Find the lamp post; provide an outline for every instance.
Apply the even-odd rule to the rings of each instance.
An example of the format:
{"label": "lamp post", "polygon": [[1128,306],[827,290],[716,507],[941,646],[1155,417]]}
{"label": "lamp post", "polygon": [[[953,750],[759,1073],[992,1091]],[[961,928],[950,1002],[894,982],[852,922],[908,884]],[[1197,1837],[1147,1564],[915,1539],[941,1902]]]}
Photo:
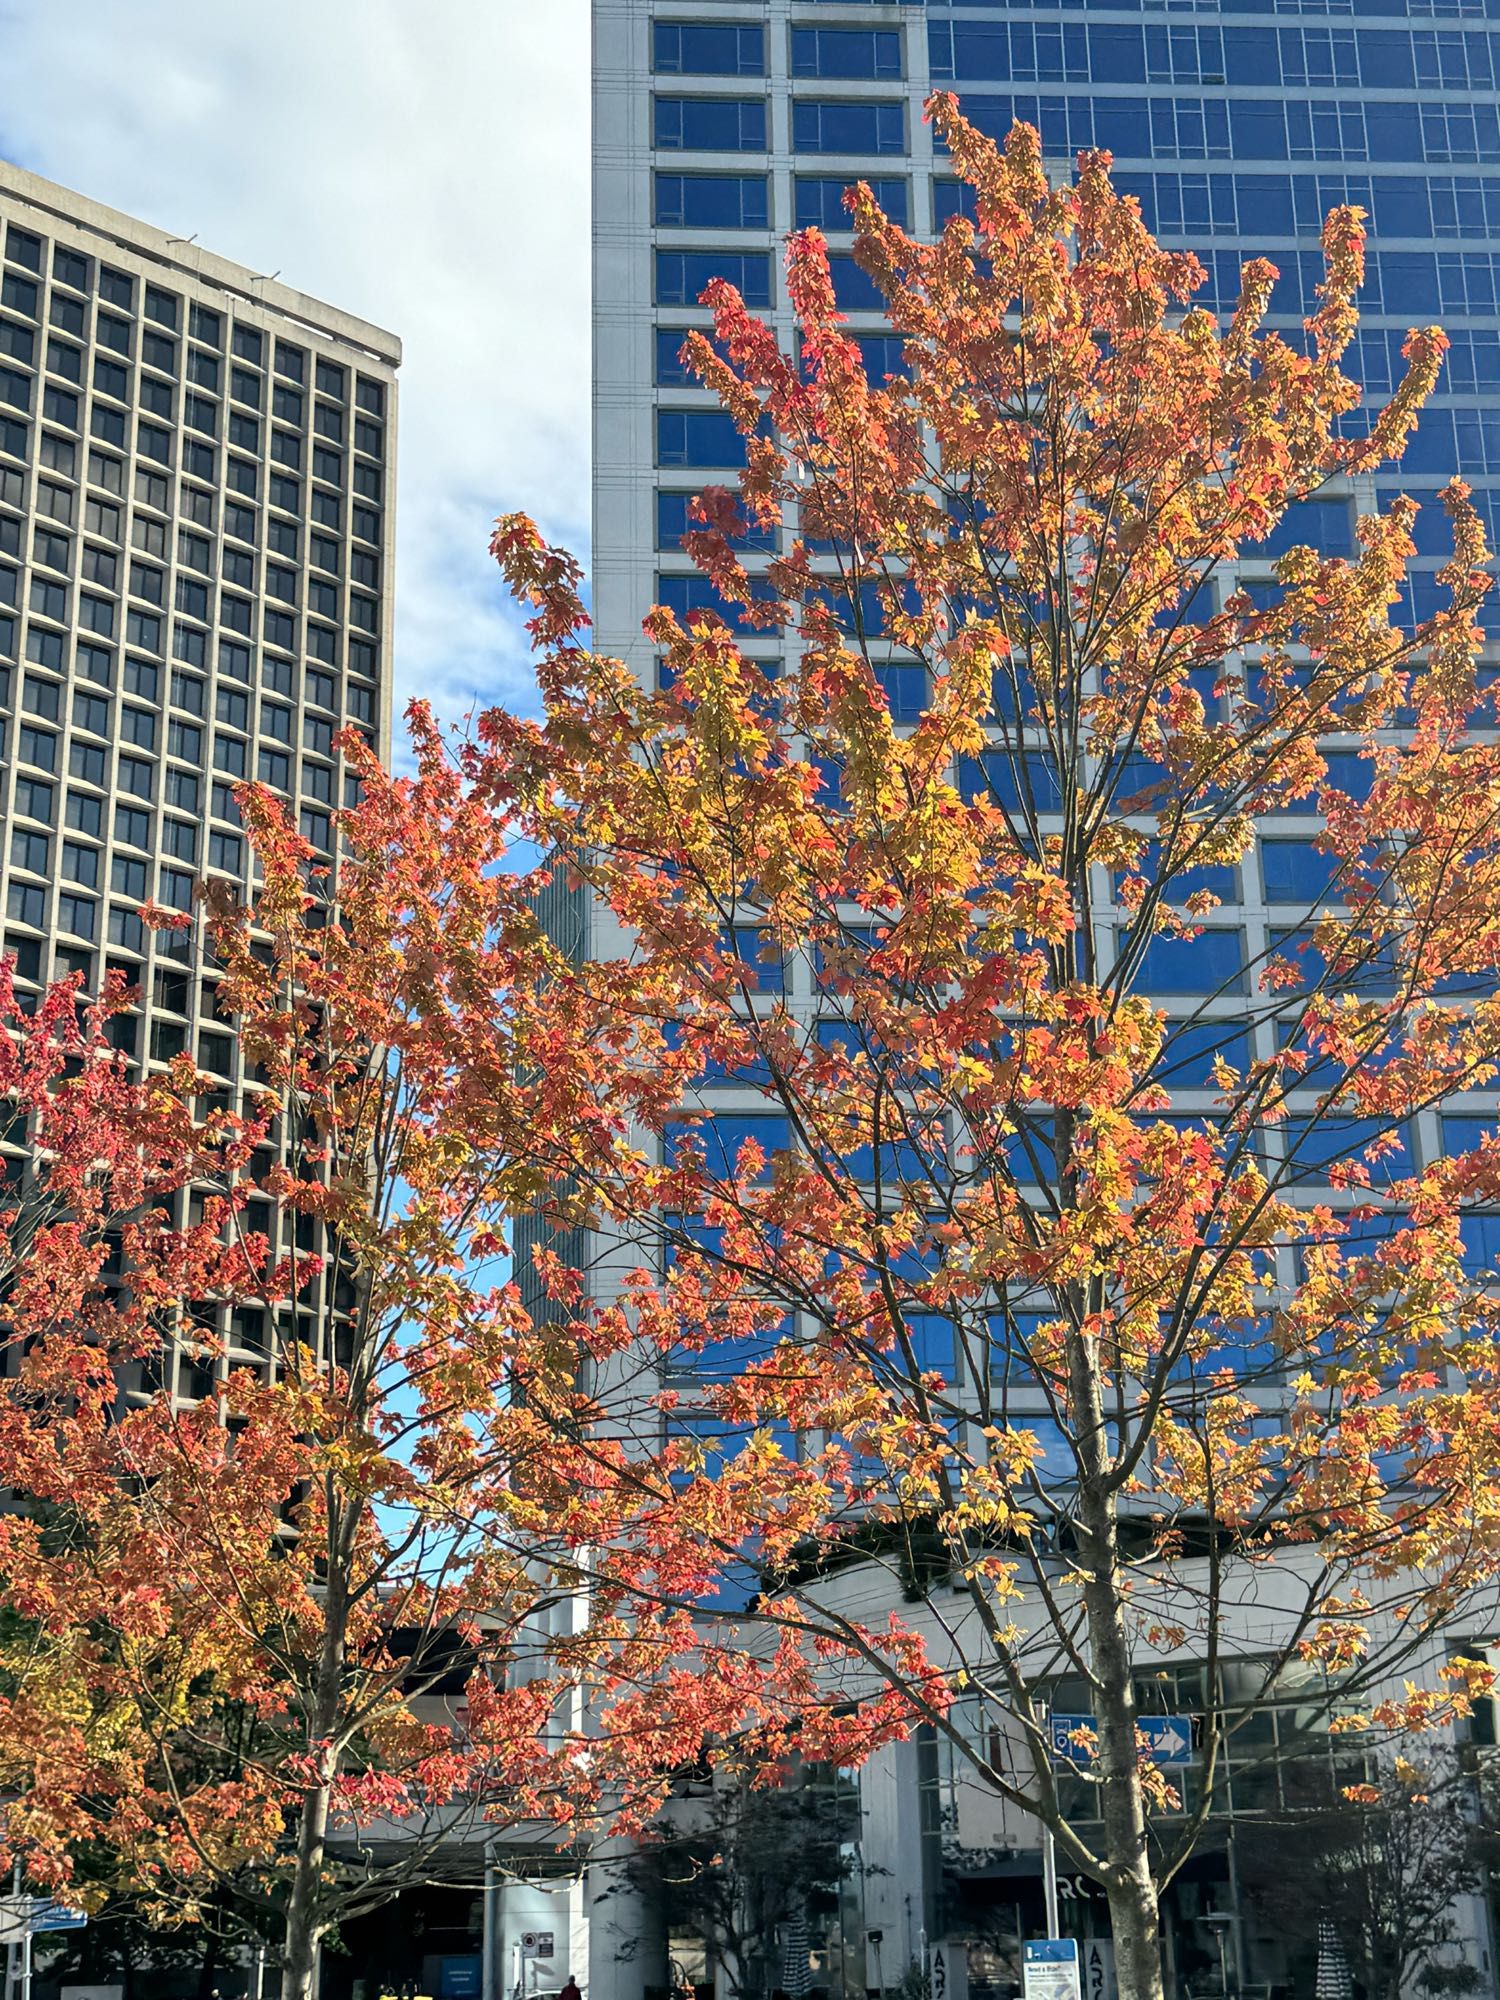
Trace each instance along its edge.
{"label": "lamp post", "polygon": [[1214,1933],[1217,1944],[1219,1963],[1222,2000],[1229,2000],[1230,1989],[1226,1947],[1227,1934],[1234,1921],[1232,1914],[1222,1911],[1205,1912],[1203,1920]]}

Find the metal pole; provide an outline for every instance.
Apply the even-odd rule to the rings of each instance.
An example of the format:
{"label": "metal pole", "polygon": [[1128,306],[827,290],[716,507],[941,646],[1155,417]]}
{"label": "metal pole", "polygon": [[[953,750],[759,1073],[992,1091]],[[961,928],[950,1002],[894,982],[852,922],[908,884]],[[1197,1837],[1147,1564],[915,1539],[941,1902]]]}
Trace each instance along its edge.
{"label": "metal pole", "polygon": [[1051,1827],[1044,1825],[1042,1831],[1042,1853],[1045,1914],[1048,1938],[1055,1939],[1061,1936],[1055,1839]]}
{"label": "metal pole", "polygon": [[[11,1942],[6,1947],[6,1988],[7,2000],[16,2000],[20,1990],[22,1971],[22,1946],[16,1942]],[[19,1899],[22,1894],[22,1873],[20,1859],[16,1858],[13,1863],[11,1891],[13,1898]],[[26,1936],[29,1941],[29,1922]]]}
{"label": "metal pole", "polygon": [[499,1941],[496,1935],[495,1911],[496,1891],[496,1872],[491,1851],[487,1846],[485,1855],[482,1919],[482,2000],[501,2000],[498,1990],[497,1963]]}
{"label": "metal pole", "polygon": [[32,1935],[28,1921],[28,1926],[21,1943],[21,1977],[20,2000],[31,2000],[32,1988]]}

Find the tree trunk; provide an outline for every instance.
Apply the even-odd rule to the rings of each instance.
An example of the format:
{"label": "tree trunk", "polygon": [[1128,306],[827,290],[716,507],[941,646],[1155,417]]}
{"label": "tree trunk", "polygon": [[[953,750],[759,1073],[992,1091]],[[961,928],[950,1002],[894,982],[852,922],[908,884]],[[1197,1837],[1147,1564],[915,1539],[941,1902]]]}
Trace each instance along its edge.
{"label": "tree trunk", "polygon": [[332,1788],[341,1756],[335,1740],[340,1710],[348,1617],[347,1578],[336,1558],[331,1566],[324,1595],[324,1624],[309,1735],[309,1754],[316,1762],[318,1778],[304,1793],[296,1857],[286,1915],[282,1957],[282,2000],[316,2000],[320,1943],[326,1926],[321,1892]]}
{"label": "tree trunk", "polygon": [[[1146,1803],[1140,1775],[1133,1666],[1126,1612],[1129,1588],[1119,1558],[1118,1499],[1104,1402],[1105,1384],[1098,1342],[1093,1337],[1073,1335],[1068,1342],[1068,1368],[1080,1477],[1077,1511],[1078,1551],[1090,1662],[1096,1686],[1097,1769],[1107,1868],[1106,1883],[1115,1947],[1118,2000],[1163,2000],[1158,1894],[1148,1849]],[[1071,1146],[1071,1134],[1059,1119],[1058,1146]]]}
{"label": "tree trunk", "polygon": [[1144,1854],[1139,1867],[1123,1878],[1110,1881],[1108,1895],[1119,2000],[1164,2000],[1158,1896],[1148,1863]]}

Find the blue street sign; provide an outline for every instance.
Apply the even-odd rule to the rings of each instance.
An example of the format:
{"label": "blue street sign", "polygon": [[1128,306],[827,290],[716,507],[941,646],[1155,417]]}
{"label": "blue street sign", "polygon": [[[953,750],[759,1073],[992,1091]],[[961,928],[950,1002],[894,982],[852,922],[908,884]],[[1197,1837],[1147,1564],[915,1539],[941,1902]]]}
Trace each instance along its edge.
{"label": "blue street sign", "polygon": [[37,1900],[32,1903],[29,1920],[29,1927],[33,1934],[81,1929],[87,1925],[87,1914],[69,1908],[54,1900]]}
{"label": "blue street sign", "polygon": [[[1191,1716],[1138,1716],[1137,1731],[1146,1741],[1151,1762],[1165,1766],[1183,1766],[1191,1763],[1193,1752],[1193,1729]],[[1095,1718],[1090,1715],[1054,1713],[1048,1717],[1049,1737],[1054,1760],[1082,1765],[1091,1760],[1093,1752],[1074,1739],[1080,1730],[1096,1730]]]}
{"label": "blue street sign", "polygon": [[1191,1764],[1193,1751],[1192,1719],[1188,1716],[1146,1716],[1137,1718],[1138,1732],[1147,1739],[1151,1761],[1157,1765],[1182,1766]]}
{"label": "blue street sign", "polygon": [[1078,1944],[1075,1939],[1060,1939],[1028,1940],[1024,1945],[1024,1963],[1029,1964],[1045,1964],[1076,1963],[1078,1958]]}
{"label": "blue street sign", "polygon": [[1081,1743],[1072,1740],[1076,1732],[1083,1730],[1094,1731],[1095,1723],[1092,1715],[1080,1714],[1053,1713],[1047,1718],[1053,1759],[1069,1762],[1087,1763],[1093,1753]]}

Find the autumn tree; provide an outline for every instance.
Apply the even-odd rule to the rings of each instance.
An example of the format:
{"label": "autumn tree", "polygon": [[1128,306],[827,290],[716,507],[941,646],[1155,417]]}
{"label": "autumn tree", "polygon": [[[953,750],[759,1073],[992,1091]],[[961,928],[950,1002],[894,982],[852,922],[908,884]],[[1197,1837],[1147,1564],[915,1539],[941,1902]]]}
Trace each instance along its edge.
{"label": "autumn tree", "polygon": [[[272,1938],[287,2000],[315,1993],[320,1944],[407,1885],[472,1871],[487,1838],[571,1845],[601,1819],[650,1818],[718,1721],[738,1722],[765,1673],[749,1664],[710,1702],[696,1678],[675,1698],[660,1676],[682,1642],[673,1611],[628,1618],[607,1579],[581,1598],[574,1546],[609,1538],[622,1585],[637,1524],[621,1520],[570,1342],[528,1316],[503,1260],[506,1227],[535,1187],[527,1168],[539,1136],[575,1131],[589,1112],[591,1079],[570,1063],[530,876],[508,867],[505,821],[468,793],[431,729],[418,729],[415,777],[389,779],[351,736],[365,796],[342,820],[338,882],[327,880],[271,795],[251,787],[241,801],[262,880],[252,909],[210,894],[204,933],[247,1064],[242,1108],[218,1109],[190,1062],[138,1083],[62,991],[19,1036],[0,1037],[0,1084],[28,1128],[35,1193],[5,1217],[9,1372],[0,1402],[0,1480],[18,1503],[0,1522],[0,1828],[32,1885],[93,1903],[112,1891],[167,1925],[191,1921]],[[163,1340],[189,1342],[212,1389],[189,1404],[152,1385]],[[649,1684],[652,1730],[631,1727]],[[677,1560],[652,1530],[652,1562]],[[834,1748],[856,1728],[830,1720]]]}
{"label": "autumn tree", "polygon": [[[1285,1727],[1320,1733],[1340,1786],[1359,1787],[1372,1743],[1461,1713],[1481,1670],[1448,1656],[1453,1615],[1496,1572],[1496,1304],[1481,1282],[1500,1148],[1481,1115],[1439,1131],[1437,1115],[1493,1085],[1500,916],[1500,759],[1477,619],[1488,552],[1463,484],[1442,495],[1453,544],[1432,616],[1407,608],[1415,501],[1364,514],[1344,555],[1299,544],[1306,509],[1399,457],[1443,360],[1440,330],[1410,333],[1401,388],[1371,410],[1348,371],[1365,243],[1358,209],[1329,215],[1320,297],[1299,333],[1267,328],[1275,268],[1255,258],[1225,319],[1194,302],[1203,266],[1157,244],[1096,153],[1055,186],[1025,125],[997,150],[941,95],[928,109],[972,202],[931,244],[912,240],[860,185],[848,197],[859,263],[882,290],[902,369],[876,380],[838,310],[822,237],[800,231],[786,248],[794,353],[721,282],[682,352],[746,439],[740,492],[705,492],[685,544],[718,590],[722,615],[648,614],[657,685],[587,650],[577,568],[519,516],[499,523],[494,550],[533,619],[544,719],[489,715],[464,761],[475,790],[543,843],[590,939],[557,979],[598,1103],[537,1177],[537,1209],[571,1257],[541,1251],[533,1279],[584,1351],[630,1317],[637,1341],[598,1373],[600,1403],[632,1450],[633,1519],[695,1557],[634,1572],[634,1585],[688,1606],[755,1564],[757,1587],[729,1626],[781,1679],[892,1703],[945,1740],[973,1783],[1054,1835],[1064,1864],[1104,1885],[1127,2000],[1161,1995],[1160,1896],[1227,1799],[1234,1759],[1265,1704],[1295,1689]],[[1138,1724],[1156,1674],[1185,1661],[1202,1674],[1191,1786],[1150,1763]],[[1057,1754],[1047,1710],[1064,1683],[1087,1719]],[[605,1545],[590,1573],[621,1581]]]}

